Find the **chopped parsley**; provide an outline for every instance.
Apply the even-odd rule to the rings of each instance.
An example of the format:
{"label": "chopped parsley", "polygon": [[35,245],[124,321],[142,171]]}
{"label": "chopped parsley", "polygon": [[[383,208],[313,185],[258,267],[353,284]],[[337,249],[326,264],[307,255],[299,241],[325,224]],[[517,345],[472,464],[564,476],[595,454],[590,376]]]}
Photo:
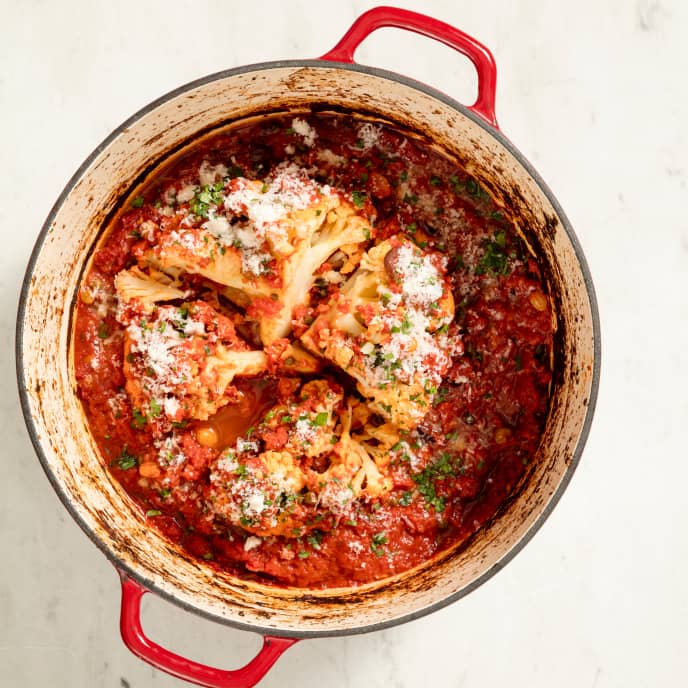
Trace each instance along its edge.
{"label": "chopped parsley", "polygon": [[204,185],[196,191],[194,197],[190,202],[190,208],[194,215],[200,217],[207,218],[209,214],[209,210],[211,205],[219,206],[223,201],[224,197],[223,193],[224,185],[223,181],[210,185]]}
{"label": "chopped parsley", "polygon": [[418,491],[423,497],[426,503],[427,507],[431,507],[438,513],[444,511],[446,505],[445,498],[437,494],[435,481],[440,480],[444,480],[450,477],[454,477],[462,472],[462,466],[463,460],[459,457],[453,457],[449,452],[442,452],[436,461],[426,466],[422,472],[411,476],[416,485]]}
{"label": "chopped parsley", "polygon": [[144,198],[142,195],[138,195],[131,203],[131,206],[135,208],[140,208],[143,206],[144,202]]}
{"label": "chopped parsley", "polygon": [[159,516],[163,513],[159,510],[155,509],[151,509],[146,512],[146,517],[152,517]]}
{"label": "chopped parsley", "polygon": [[484,243],[484,252],[475,269],[475,275],[481,275],[489,273],[493,275],[506,275],[510,272],[509,261],[509,257],[506,252],[506,236],[504,231],[500,230],[495,233],[492,240],[486,240]]}
{"label": "chopped parsley", "polygon": [[397,503],[401,506],[408,506],[411,504],[413,496],[413,491],[405,491]]}
{"label": "chopped parsley", "polygon": [[321,548],[321,544],[323,536],[322,532],[315,530],[307,539],[308,543],[313,547],[313,549],[319,550]]}
{"label": "chopped parsley", "polygon": [[319,427],[323,426],[328,422],[329,416],[329,412],[319,412],[313,422],[313,426]]}
{"label": "chopped parsley", "polygon": [[478,199],[484,200],[489,198],[489,195],[474,178],[470,177],[466,180],[465,185],[466,191],[472,196]]}
{"label": "chopped parsley", "polygon": [[132,468],[138,465],[138,461],[137,457],[133,455],[128,453],[126,446],[125,446],[120,454],[117,458],[116,461],[118,465],[121,470],[127,470]]}
{"label": "chopped parsley", "polygon": [[246,465],[244,464],[239,464],[237,468],[234,471],[234,475],[238,476],[240,478],[245,478],[248,474],[248,469]]}
{"label": "chopped parsley", "polygon": [[355,189],[352,193],[352,200],[355,206],[359,208],[363,207],[366,200],[367,196],[366,192],[360,191]]}
{"label": "chopped parsley", "polygon": [[110,335],[110,331],[108,326],[104,321],[100,321],[97,332],[97,336],[101,339],[107,339]]}
{"label": "chopped parsley", "polygon": [[149,418],[156,418],[161,415],[162,409],[159,403],[156,399],[151,399],[149,406]]}
{"label": "chopped parsley", "polygon": [[386,534],[384,531],[373,535],[371,542],[371,550],[375,555],[379,557],[384,554],[384,549],[381,547],[389,542]]}
{"label": "chopped parsley", "polygon": [[135,429],[142,429],[146,426],[147,419],[146,415],[142,413],[139,409],[134,408],[132,411],[133,420],[132,425]]}

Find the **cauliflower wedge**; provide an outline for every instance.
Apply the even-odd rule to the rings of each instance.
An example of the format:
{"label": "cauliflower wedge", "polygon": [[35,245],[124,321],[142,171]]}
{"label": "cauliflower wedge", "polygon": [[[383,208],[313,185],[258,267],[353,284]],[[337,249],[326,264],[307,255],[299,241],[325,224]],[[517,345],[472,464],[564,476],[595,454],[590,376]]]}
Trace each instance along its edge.
{"label": "cauliflower wedge", "polygon": [[388,462],[388,451],[378,451],[351,435],[352,411],[350,405],[343,416],[339,439],[332,449],[329,459],[329,467],[321,474],[310,476],[311,482],[316,481],[319,505],[337,517],[341,517],[349,513],[357,500],[363,497],[379,497],[390,491],[393,485],[391,478],[384,473]]}
{"label": "cauliflower wedge", "polygon": [[305,463],[311,458],[331,450],[333,433],[342,401],[341,389],[324,380],[313,380],[305,384],[267,412],[260,423],[247,438],[238,438],[234,445],[225,449],[211,467],[211,489],[209,495],[209,510],[217,516],[257,536],[282,535],[294,538],[300,533],[309,513],[313,514],[316,498],[301,492],[306,485]]}
{"label": "cauliflower wedge", "polygon": [[425,415],[443,376],[450,366],[450,357],[458,342],[447,337],[447,329],[454,316],[454,303],[446,270],[446,260],[440,254],[420,248],[403,236],[394,236],[372,248],[364,255],[358,268],[331,300],[329,310],[319,316],[302,336],[301,341],[308,350],[327,359],[356,379],[359,392],[370,401],[371,408],[400,430],[412,430]]}
{"label": "cauliflower wedge", "polygon": [[265,537],[276,535],[298,538],[311,529],[328,529],[353,508],[357,500],[383,496],[392,489],[392,480],[386,473],[390,452],[368,446],[351,435],[352,417],[351,403],[345,409],[341,389],[326,380],[314,380],[305,384],[268,411],[247,437],[237,439],[235,444],[225,449],[210,466],[210,487],[207,497],[208,512],[254,535]]}
{"label": "cauliflower wedge", "polygon": [[[230,385],[236,376],[253,376],[267,370],[267,358],[263,351],[253,351],[236,335],[233,324],[204,301],[183,302],[178,306],[155,303],[158,298],[179,298],[173,288],[162,285],[156,286],[141,273],[130,274],[123,270],[115,280],[119,305],[117,319],[124,327],[124,365],[125,387],[134,410],[134,422],[139,425],[147,424],[164,433],[172,423],[192,419],[205,420],[223,406],[238,399],[238,392]],[[143,289],[147,281],[151,282],[148,289]]]}
{"label": "cauliflower wedge", "polygon": [[339,250],[350,253],[371,237],[371,226],[339,193],[310,179],[303,170],[293,167],[279,167],[272,176],[262,182],[239,177],[229,180],[223,188],[208,196],[211,205],[204,210],[208,219],[194,215],[192,203],[187,216],[175,229],[157,232],[147,237],[154,244],[145,256],[148,262],[173,275],[180,270],[201,275],[225,287],[224,294],[258,320],[261,340],[266,346],[289,333],[294,307],[307,302],[316,278],[314,273],[330,256]]}
{"label": "cauliflower wedge", "polygon": [[[208,495],[209,510],[216,516],[255,535],[262,536],[280,535],[291,536],[303,523],[305,514],[300,493],[304,485],[303,473],[292,454],[288,452],[266,451],[256,456],[244,455],[235,448],[225,449],[211,467],[210,484]],[[245,445],[239,444],[241,450]]]}

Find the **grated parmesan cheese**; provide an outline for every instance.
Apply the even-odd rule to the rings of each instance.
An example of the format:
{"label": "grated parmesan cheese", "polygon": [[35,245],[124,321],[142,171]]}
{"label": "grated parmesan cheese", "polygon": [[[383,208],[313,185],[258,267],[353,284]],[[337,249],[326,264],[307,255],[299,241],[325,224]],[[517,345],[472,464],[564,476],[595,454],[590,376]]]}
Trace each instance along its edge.
{"label": "grated parmesan cheese", "polygon": [[368,150],[379,144],[379,138],[380,128],[370,123],[365,123],[358,127],[358,138],[362,145],[362,150]]}
{"label": "grated parmesan cheese", "polygon": [[294,131],[302,137],[305,144],[309,147],[313,146],[317,137],[317,133],[315,131],[305,120],[298,118],[294,118],[292,121],[292,127]]}
{"label": "grated parmesan cheese", "polygon": [[184,320],[184,328],[183,328],[185,336],[200,335],[205,335],[205,325],[199,321],[195,321],[191,319]]}
{"label": "grated parmesan cheese", "polygon": [[242,265],[242,270],[247,273],[252,274],[256,276],[260,276],[268,271],[267,265],[272,258],[270,254],[266,253],[251,253],[247,251],[243,251],[241,255]]}
{"label": "grated parmesan cheese", "polygon": [[180,404],[176,397],[168,396],[163,399],[163,408],[165,415],[173,419],[177,414],[180,408]]}
{"label": "grated parmesan cheese", "polygon": [[305,444],[315,439],[317,433],[310,420],[306,418],[301,418],[295,424],[295,429],[294,431],[297,439],[301,444]]}
{"label": "grated parmesan cheese", "polygon": [[254,452],[258,452],[259,447],[257,442],[252,440],[245,440],[242,438],[237,438],[236,445],[236,449],[237,453]]}
{"label": "grated parmesan cheese", "polygon": [[332,482],[328,482],[324,489],[320,492],[319,499],[320,504],[337,516],[341,516],[348,512],[355,497],[353,490],[348,487],[343,487]]}
{"label": "grated parmesan cheese", "polygon": [[178,203],[185,203],[191,200],[195,194],[196,188],[193,184],[188,184],[183,187],[178,191],[176,195],[176,199]]}
{"label": "grated parmesan cheese", "polygon": [[262,491],[256,488],[252,488],[247,490],[242,506],[242,509],[245,515],[251,518],[258,517],[267,507],[265,501],[265,497]]}
{"label": "grated parmesan cheese", "polygon": [[236,459],[234,452],[228,450],[216,463],[216,467],[221,470],[232,473],[237,469],[239,465]]}
{"label": "grated parmesan cheese", "polygon": [[158,451],[158,463],[162,466],[176,466],[180,465],[186,461],[186,457],[181,448],[179,442],[179,438],[174,432],[163,440],[155,440],[154,445]]}
{"label": "grated parmesan cheese", "polygon": [[228,169],[225,165],[221,163],[211,166],[207,160],[204,160],[199,169],[199,181],[201,186],[211,185],[223,179],[228,174]]}
{"label": "grated parmesan cheese", "polygon": [[443,282],[438,271],[429,255],[418,255],[415,249],[410,244],[405,244],[398,249],[394,270],[401,276],[402,290],[406,303],[423,307],[427,307],[441,298],[443,293]]}
{"label": "grated parmesan cheese", "polygon": [[209,213],[209,219],[200,226],[225,244],[230,245],[234,242],[234,233],[228,219],[222,215],[217,215],[213,213]]}
{"label": "grated parmesan cheese", "polygon": [[171,241],[178,244],[189,251],[194,251],[198,249],[200,245],[199,237],[191,231],[179,230],[173,230],[169,236]]}
{"label": "grated parmesan cheese", "polygon": [[344,165],[346,162],[346,158],[342,156],[336,154],[328,148],[319,151],[317,155],[318,159],[319,160],[327,164],[338,167]]}
{"label": "grated parmesan cheese", "polygon": [[249,551],[258,547],[262,544],[262,539],[258,537],[253,536],[249,536],[244,543],[244,551],[248,552]]}
{"label": "grated parmesan cheese", "polygon": [[275,177],[261,189],[256,189],[255,186],[247,183],[232,191],[225,197],[224,207],[238,215],[244,214],[248,217],[256,235],[263,239],[268,229],[275,229],[274,225],[291,211],[305,209],[319,193],[329,193],[329,187],[322,187],[307,177],[304,171],[294,165],[279,167]]}

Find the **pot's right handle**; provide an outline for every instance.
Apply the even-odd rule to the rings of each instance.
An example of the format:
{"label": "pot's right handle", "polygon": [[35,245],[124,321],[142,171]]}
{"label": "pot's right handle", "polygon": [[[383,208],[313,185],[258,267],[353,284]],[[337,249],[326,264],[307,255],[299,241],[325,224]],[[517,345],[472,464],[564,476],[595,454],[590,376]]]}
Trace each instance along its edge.
{"label": "pot's right handle", "polygon": [[206,688],[251,688],[259,682],[283,652],[296,642],[296,638],[264,636],[262,650],[245,666],[236,670],[223,670],[204,665],[176,654],[151,641],[143,631],[140,618],[140,606],[142,597],[148,590],[120,571],[122,590],[120,625],[122,639],[131,652],[151,665],[176,677]]}
{"label": "pot's right handle", "polygon": [[470,59],[476,69],[478,76],[478,94],[476,102],[468,108],[496,128],[498,128],[495,112],[496,78],[496,66],[494,58],[489,49],[467,34],[448,24],[422,14],[407,10],[384,6],[380,6],[366,12],[356,19],[350,28],[333,49],[319,58],[325,60],[353,63],[355,50],[368,35],[379,28],[394,27],[414,32],[435,39],[458,51]]}

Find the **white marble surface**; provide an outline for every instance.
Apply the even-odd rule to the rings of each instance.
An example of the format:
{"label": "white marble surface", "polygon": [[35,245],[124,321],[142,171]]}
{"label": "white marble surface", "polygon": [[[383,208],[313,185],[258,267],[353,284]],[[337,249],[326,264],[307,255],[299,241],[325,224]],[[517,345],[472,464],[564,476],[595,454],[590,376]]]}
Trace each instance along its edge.
{"label": "white marble surface", "polygon": [[[688,325],[688,141],[687,136],[688,4],[680,0],[581,0],[577,2],[438,0],[399,4],[434,15],[475,35],[493,49],[499,66],[498,115],[504,131],[549,182],[576,229],[595,277],[603,328],[603,374],[597,413],[584,458],[571,486],[545,526],[507,568],[463,601],[421,620],[371,635],[301,642],[285,654],[261,686],[406,687],[416,686],[565,688],[668,687],[684,685],[688,671],[688,556],[687,441]],[[0,235],[0,427],[2,472],[0,479],[0,687],[181,687],[181,682],[148,668],[122,647],[117,628],[119,588],[114,570],[69,517],[47,481],[27,439],[15,389],[13,338],[18,291],[30,250],[51,205],[77,166],[112,129],[136,110],[173,87],[223,68],[266,60],[317,56],[331,47],[356,15],[374,4],[369,2],[147,2],[0,0],[0,52]],[[466,62],[445,47],[390,29],[367,41],[357,59],[413,76],[467,101],[475,80]],[[147,600],[143,621],[153,637],[195,658],[230,667],[247,660],[260,644],[257,636],[214,625],[156,600]]]}

